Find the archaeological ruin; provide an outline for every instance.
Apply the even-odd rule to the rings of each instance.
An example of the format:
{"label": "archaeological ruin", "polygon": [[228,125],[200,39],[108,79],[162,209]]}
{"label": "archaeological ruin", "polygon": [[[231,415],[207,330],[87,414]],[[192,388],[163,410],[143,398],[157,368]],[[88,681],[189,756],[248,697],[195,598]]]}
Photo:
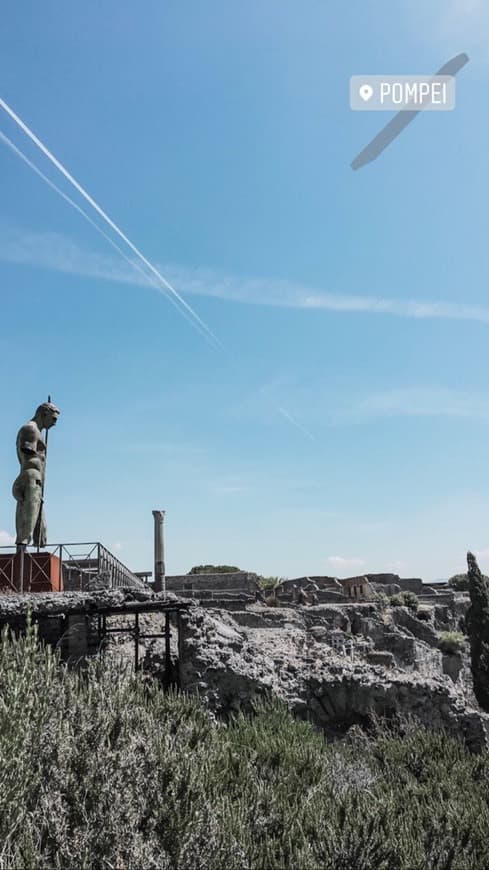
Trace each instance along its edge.
{"label": "archaeological ruin", "polygon": [[[255,573],[242,571],[166,575],[163,536],[165,511],[154,511],[154,571],[132,571],[98,542],[47,545],[44,500],[48,432],[60,412],[47,402],[19,432],[17,447],[21,471],[14,485],[17,537],[15,546],[0,548],[0,628],[8,627],[13,634],[24,633],[33,623],[41,640],[55,648],[69,667],[83,667],[92,656],[120,656],[127,664],[185,692],[198,693],[213,715],[225,717],[239,710],[251,710],[255,699],[272,694],[284,701],[297,716],[310,720],[331,736],[348,734],[350,728],[364,725],[373,717],[414,717],[425,725],[462,737],[473,751],[489,746],[489,716],[480,710],[473,692],[469,650],[464,634],[469,597],[445,583],[426,584],[419,578],[403,578],[394,573],[368,574],[345,578],[306,575],[265,584]],[[446,647],[447,634],[459,638],[455,648]]]}

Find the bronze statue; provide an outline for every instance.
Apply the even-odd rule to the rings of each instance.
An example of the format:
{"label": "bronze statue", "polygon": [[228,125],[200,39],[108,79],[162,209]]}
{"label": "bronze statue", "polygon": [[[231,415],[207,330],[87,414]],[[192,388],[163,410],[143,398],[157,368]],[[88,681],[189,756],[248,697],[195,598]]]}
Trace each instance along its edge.
{"label": "bronze statue", "polygon": [[[37,409],[33,418],[19,429],[16,442],[17,454],[21,470],[13,485],[12,493],[17,502],[16,517],[16,543],[18,547],[25,547],[32,543],[39,548],[47,544],[47,532],[44,511],[44,495],[47,449],[47,431],[56,424],[60,413],[59,409],[49,401],[40,405]],[[42,435],[42,430],[46,430],[45,441]]]}

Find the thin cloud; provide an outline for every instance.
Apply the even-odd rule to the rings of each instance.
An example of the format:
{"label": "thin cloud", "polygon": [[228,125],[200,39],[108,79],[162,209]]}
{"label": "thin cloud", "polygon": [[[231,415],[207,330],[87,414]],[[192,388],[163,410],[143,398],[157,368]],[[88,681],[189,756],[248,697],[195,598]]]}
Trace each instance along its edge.
{"label": "thin cloud", "polygon": [[489,558],[489,550],[487,547],[486,549],[480,550],[475,550],[474,553],[476,557],[481,559],[485,559]]}
{"label": "thin cloud", "polygon": [[[252,305],[354,314],[370,314],[414,319],[465,320],[489,323],[489,307],[464,303],[380,297],[368,294],[344,294],[321,291],[307,286],[286,281],[223,275],[211,270],[189,268],[167,264],[160,267],[169,275],[173,282],[185,287],[188,294],[218,298],[225,301]],[[131,260],[127,265],[115,258],[85,249],[72,240],[58,233],[25,231],[3,226],[0,241],[0,261],[43,268],[71,275],[148,288],[152,286],[152,279],[134,271]]]}
{"label": "thin cloud", "polygon": [[456,51],[474,51],[474,59],[480,58],[487,59],[487,46],[489,42],[489,5],[486,0],[428,0],[403,0],[400,10],[409,29],[416,37],[418,41],[420,37],[433,42],[433,40]]}
{"label": "thin cloud", "polygon": [[241,494],[252,491],[252,487],[248,485],[242,484],[224,484],[222,485],[215,485],[211,487],[211,492],[216,495],[226,495]]}
{"label": "thin cloud", "polygon": [[[128,268],[117,259],[101,254],[88,251],[72,240],[56,232],[45,232],[23,231],[2,224],[0,228],[0,261],[43,268],[75,276],[106,280],[110,282],[145,288],[154,286],[154,279],[146,276],[137,263],[133,263],[123,254],[124,259],[128,262]],[[217,295],[215,285],[204,286],[200,273],[187,271],[188,292],[212,295]],[[310,439],[314,440],[313,435],[285,410],[276,408],[278,412]],[[183,277],[183,271],[173,269],[177,281]],[[138,271],[134,273],[133,264]],[[169,273],[169,269],[164,270]]]}
{"label": "thin cloud", "polygon": [[240,419],[253,419],[269,424],[273,421],[272,408],[281,408],[281,396],[288,397],[294,404],[295,413],[307,423],[300,425],[309,432],[308,427],[318,428],[370,424],[380,419],[397,418],[422,418],[441,417],[489,421],[489,393],[469,393],[436,386],[419,386],[399,387],[364,393],[343,392],[339,395],[333,391],[327,381],[309,378],[299,381],[276,378],[243,398],[229,409],[229,413]]}
{"label": "thin cloud", "polygon": [[149,441],[140,441],[138,442],[132,442],[121,445],[120,450],[125,453],[136,454],[144,454],[163,453],[171,455],[180,454],[184,456],[193,455],[202,455],[206,452],[203,448],[179,442]]}
{"label": "thin cloud", "polygon": [[363,559],[355,557],[331,556],[326,559],[326,564],[336,570],[346,571],[352,569],[358,569],[366,565]]}
{"label": "thin cloud", "polygon": [[[86,211],[76,203],[56,185],[6,136],[0,130],[0,141],[4,144],[41,179],[68,204],[76,211],[109,243],[129,265],[131,270],[135,270],[143,276],[144,282],[154,286],[159,292],[163,292],[154,277],[141,267],[141,263],[129,257],[119,245],[88,215]],[[179,308],[173,297],[166,295],[170,302],[175,305],[184,317],[200,330],[199,325],[190,320],[185,307]],[[75,267],[70,269],[68,265],[68,271],[79,274]],[[17,251],[17,256],[22,256],[21,251]],[[21,258],[13,262],[23,262]],[[67,265],[69,262],[69,250],[68,256]],[[75,261],[77,255],[75,251]],[[16,246],[14,242],[14,251]]]}
{"label": "thin cloud", "polygon": [[[188,319],[197,330],[201,332],[216,345],[224,349],[217,338],[204,322],[154,265],[142,253],[83,187],[5,101],[0,96],[0,106],[72,186],[101,218],[104,222],[129,249],[135,257],[133,265],[142,272],[141,263],[150,274],[149,278],[151,283],[176,306],[182,315]],[[85,211],[44,175],[12,141],[2,133],[1,140],[21,160],[51,188],[90,223],[122,256],[127,261],[131,262],[121,248],[89,216]]]}
{"label": "thin cloud", "polygon": [[222,478],[210,482],[209,486],[209,490],[212,494],[220,496],[245,494],[255,489],[255,476],[250,477],[249,473],[239,473],[231,474],[225,474]]}
{"label": "thin cloud", "polygon": [[6,531],[0,529],[0,546],[11,546],[15,544],[15,537],[10,534]]}
{"label": "thin cloud", "polygon": [[396,561],[389,562],[384,565],[384,571],[390,573],[394,573],[400,575],[404,568],[404,562],[398,560],[394,560]]}
{"label": "thin cloud", "polygon": [[334,412],[334,421],[340,423],[361,423],[385,417],[447,417],[489,420],[489,395],[467,394],[440,388],[414,388],[400,388],[376,392],[352,401],[348,408],[339,409]]}

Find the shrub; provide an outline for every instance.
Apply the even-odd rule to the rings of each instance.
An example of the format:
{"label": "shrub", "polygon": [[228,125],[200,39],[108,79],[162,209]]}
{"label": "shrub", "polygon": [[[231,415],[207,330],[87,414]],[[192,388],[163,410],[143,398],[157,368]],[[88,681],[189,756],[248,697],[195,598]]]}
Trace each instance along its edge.
{"label": "shrub", "polygon": [[307,722],[293,719],[284,706],[272,702],[257,704],[254,717],[237,716],[227,727],[211,721],[198,699],[161,691],[112,660],[92,662],[84,673],[67,672],[54,654],[39,647],[32,628],[25,639],[11,641],[4,632],[0,645],[0,868],[98,868],[147,868],[151,870],[227,870],[301,868],[305,870],[391,870],[395,868],[489,867],[489,753],[472,757],[460,742],[413,726],[403,737],[379,729],[373,738],[359,746],[330,742]]}
{"label": "shrub", "polygon": [[469,587],[469,582],[467,574],[457,574],[449,578],[448,585],[453,589],[457,591],[467,591]]}
{"label": "shrub", "polygon": [[446,654],[454,654],[463,650],[465,643],[465,637],[461,632],[453,631],[445,631],[439,633],[439,647],[442,652]]}
{"label": "shrub", "polygon": [[276,576],[266,576],[258,575],[258,583],[261,588],[266,590],[273,589],[279,585],[285,578],[280,577]]}
{"label": "shrub", "polygon": [[403,591],[389,597],[391,606],[405,606],[411,609],[416,611],[419,605],[419,601],[417,595],[410,591]]}
{"label": "shrub", "polygon": [[401,593],[395,593],[397,594],[389,596],[389,601],[390,605],[394,607],[399,606],[404,606],[404,601],[402,597]]}
{"label": "shrub", "polygon": [[193,566],[188,573],[189,575],[202,574],[236,573],[241,571],[241,569],[235,566],[221,565],[199,565],[197,566]]}
{"label": "shrub", "polygon": [[377,592],[375,596],[375,601],[382,610],[386,608],[389,604],[389,597],[383,592]]}

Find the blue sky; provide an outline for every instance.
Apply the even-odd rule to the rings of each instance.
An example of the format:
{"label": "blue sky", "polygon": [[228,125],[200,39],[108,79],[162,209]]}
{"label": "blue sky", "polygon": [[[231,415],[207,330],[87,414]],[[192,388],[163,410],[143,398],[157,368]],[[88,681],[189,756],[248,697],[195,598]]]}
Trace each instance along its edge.
{"label": "blue sky", "polygon": [[[11,484],[16,474],[15,432],[50,392],[63,413],[51,437],[46,497],[50,541],[100,540],[136,570],[152,567],[152,508],[166,508],[167,571],[178,574],[201,562],[229,563],[265,574],[347,574],[386,570],[432,579],[462,570],[467,548],[478,551],[482,566],[489,570],[488,355],[489,322],[487,216],[489,189],[487,104],[489,7],[475,0],[352,3],[286,0],[118,3],[112,0],[83,5],[31,2],[4,10],[0,41],[0,94],[178,291],[221,343],[217,348],[73,209],[0,142],[0,372],[4,413],[0,447],[0,540],[7,542],[14,531]],[[390,117],[379,113],[352,113],[348,107],[351,74],[429,73],[463,50],[471,59],[457,79],[457,110],[420,116],[374,164],[353,173],[349,162]],[[0,111],[0,131],[81,207],[89,207],[5,113]]]}

